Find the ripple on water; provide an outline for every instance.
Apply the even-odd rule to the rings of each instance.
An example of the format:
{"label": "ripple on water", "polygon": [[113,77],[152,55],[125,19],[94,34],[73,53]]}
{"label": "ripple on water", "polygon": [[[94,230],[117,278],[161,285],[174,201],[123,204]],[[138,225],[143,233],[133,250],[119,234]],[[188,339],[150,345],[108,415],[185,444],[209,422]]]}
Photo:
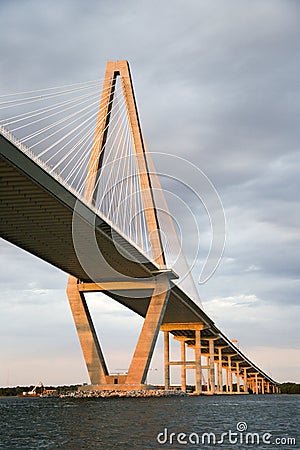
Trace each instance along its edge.
{"label": "ripple on water", "polygon": [[[0,430],[0,449],[49,449],[60,448],[73,450],[80,449],[101,449],[108,450],[116,448],[121,450],[129,448],[139,449],[166,448],[170,449],[189,448],[199,448],[199,446],[173,444],[159,445],[156,436],[166,428],[170,432],[198,433],[211,432],[218,434],[231,430],[236,431],[237,422],[246,422],[249,431],[259,433],[268,432],[278,436],[298,437],[298,416],[300,396],[236,396],[171,398],[115,399],[96,399],[90,400],[78,399],[0,398],[1,425]],[[245,445],[233,445],[219,444],[220,448],[244,449]],[[260,444],[254,447],[258,449],[271,448]],[[202,444],[201,448],[212,448]]]}

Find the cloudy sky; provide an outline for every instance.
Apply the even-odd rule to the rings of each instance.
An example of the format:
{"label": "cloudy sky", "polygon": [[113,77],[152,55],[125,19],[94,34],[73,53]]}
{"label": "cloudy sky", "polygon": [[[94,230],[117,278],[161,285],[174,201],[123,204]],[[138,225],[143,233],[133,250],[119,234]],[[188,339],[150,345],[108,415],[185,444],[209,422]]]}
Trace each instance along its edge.
{"label": "cloudy sky", "polygon": [[[217,0],[213,2],[200,0],[139,1],[27,0],[1,0],[0,5],[0,95],[103,78],[106,61],[124,59],[130,62],[144,134],[151,151],[169,153],[186,159],[202,170],[213,183],[222,201],[226,217],[226,248],[219,267],[209,281],[198,286],[204,308],[229,338],[236,339],[242,350],[277,381],[300,381],[299,332],[299,305],[300,279],[299,275],[300,213],[299,207],[300,131],[300,3],[295,0]],[[67,275],[1,240],[0,385],[30,384],[40,381],[56,384],[87,382],[88,378],[65,292]],[[126,369],[141,323],[140,319],[106,299],[93,297],[89,300],[111,371]],[[162,348],[159,341],[149,377],[150,381],[160,381]],[[201,209],[190,200],[200,227],[200,242],[206,243],[209,230]],[[203,259],[201,254],[193,271],[197,282]],[[192,252],[195,238],[190,232],[187,253]]]}

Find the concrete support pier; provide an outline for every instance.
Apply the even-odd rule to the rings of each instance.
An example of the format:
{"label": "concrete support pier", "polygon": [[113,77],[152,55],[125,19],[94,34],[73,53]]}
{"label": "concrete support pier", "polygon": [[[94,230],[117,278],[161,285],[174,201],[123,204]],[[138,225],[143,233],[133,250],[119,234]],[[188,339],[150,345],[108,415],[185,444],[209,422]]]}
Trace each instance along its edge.
{"label": "concrete support pier", "polygon": [[236,362],[236,379],[237,389],[237,393],[240,393],[240,377],[239,366],[239,362]]}
{"label": "concrete support pier", "polygon": [[244,368],[244,376],[243,380],[244,384],[244,392],[247,393],[249,392],[248,387],[247,372],[247,368]]}
{"label": "concrete support pier", "polygon": [[209,393],[213,395],[215,392],[215,370],[214,351],[214,339],[209,339],[209,350],[208,365],[209,383],[208,390],[209,388]]}
{"label": "concrete support pier", "polygon": [[218,354],[217,373],[217,390],[218,394],[222,394],[223,392],[223,386],[222,361],[222,347],[219,347],[218,350]]}
{"label": "concrete support pier", "polygon": [[104,358],[90,314],[83,293],[79,291],[78,282],[76,278],[70,276],[68,281],[67,294],[78,335],[84,357],[91,382],[94,385],[106,384],[106,377],[108,373],[107,367]]}
{"label": "concrete support pier", "polygon": [[168,390],[170,386],[170,364],[169,366],[170,358],[170,350],[169,335],[169,331],[164,331],[164,381],[165,389]]}
{"label": "concrete support pier", "polygon": [[[157,279],[148,283],[136,281],[132,282],[103,282],[102,284],[90,283],[80,283],[75,277],[69,277],[67,289],[67,293],[71,309],[91,382],[94,387],[98,389],[113,389],[117,387],[122,390],[143,389],[146,385],[146,378],[153,353],[162,322],[168,299],[169,291],[169,282],[168,277],[163,275]],[[109,374],[96,332],[84,296],[84,292],[97,292],[106,291],[108,287],[116,291],[124,289],[149,289],[152,294],[145,319],[129,369],[128,374],[124,375],[113,375]]]}
{"label": "concrete support pier", "polygon": [[145,384],[147,375],[154,349],[167,304],[169,293],[169,287],[165,279],[165,288],[160,283],[153,291],[153,293],[143,325],[138,341],[129,369],[126,381],[129,384]]}
{"label": "concrete support pier", "polygon": [[[161,330],[164,332],[164,370],[165,388],[170,387],[170,366],[181,366],[181,388],[185,393],[187,385],[186,377],[187,369],[194,369],[196,374],[195,391],[196,394],[202,394],[202,385],[201,380],[202,376],[201,369],[202,369],[201,362],[201,331],[204,326],[200,323],[193,323],[189,324],[181,323],[166,323],[161,326]],[[170,352],[169,333],[175,333],[183,331],[188,331],[194,334],[192,338],[180,335],[174,335],[174,339],[180,343],[180,361],[170,361]],[[186,352],[187,342],[193,339],[196,343],[188,346],[194,349],[195,355],[195,360],[193,361],[187,360]]]}
{"label": "concrete support pier", "polygon": [[258,374],[256,371],[255,376],[255,383],[254,387],[255,391],[255,394],[258,394],[259,392],[258,378]]}
{"label": "concrete support pier", "polygon": [[180,341],[181,351],[181,363],[182,361],[181,370],[181,390],[184,392],[186,392],[186,348],[185,341],[183,340]]}
{"label": "concrete support pier", "polygon": [[231,361],[232,355],[229,355],[227,356],[228,360],[228,381],[229,387],[228,391],[231,395],[233,393],[232,376],[232,370]]}
{"label": "concrete support pier", "polygon": [[195,387],[197,395],[202,393],[202,377],[201,356],[201,329],[197,329],[196,331],[195,329],[195,355],[196,383]]}

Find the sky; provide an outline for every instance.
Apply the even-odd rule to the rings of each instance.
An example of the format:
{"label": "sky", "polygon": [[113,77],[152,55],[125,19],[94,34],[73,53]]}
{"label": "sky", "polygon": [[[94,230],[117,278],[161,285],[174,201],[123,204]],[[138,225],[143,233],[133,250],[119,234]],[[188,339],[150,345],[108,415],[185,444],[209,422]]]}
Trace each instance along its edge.
{"label": "sky", "polygon": [[[198,284],[210,231],[205,212],[193,197],[185,197],[197,220],[202,248],[193,271],[204,309],[230,339],[237,339],[240,349],[278,382],[291,381],[300,382],[299,322],[300,264],[299,152],[300,78],[300,3],[295,0],[220,0],[124,1],[42,0],[1,0],[0,5],[0,95],[103,78],[106,61],[127,59],[130,63],[143,130],[150,152],[167,153],[182,158],[201,170],[213,184],[222,202],[226,219],[226,246],[218,268],[205,284]],[[88,382],[88,377],[66,296],[67,274],[1,240],[0,386],[34,384],[41,379],[46,384],[68,384]],[[102,296],[90,296],[89,303],[110,370],[114,372],[126,370],[142,323],[142,319]],[[148,377],[150,382],[162,382],[162,343],[160,337]],[[176,159],[172,159],[172,168],[192,184],[198,181],[197,171],[189,173]],[[187,257],[192,259],[196,237],[190,232],[186,244]],[[154,160],[159,171],[159,157]]]}

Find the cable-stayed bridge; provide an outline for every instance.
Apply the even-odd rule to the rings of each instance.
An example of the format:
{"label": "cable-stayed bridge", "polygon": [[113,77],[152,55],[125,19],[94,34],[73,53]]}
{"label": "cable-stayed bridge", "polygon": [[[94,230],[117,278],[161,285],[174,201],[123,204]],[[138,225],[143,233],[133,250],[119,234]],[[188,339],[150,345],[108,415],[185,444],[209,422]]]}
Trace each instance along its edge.
{"label": "cable-stayed bridge", "polygon": [[[181,366],[181,386],[186,390],[186,370],[195,370],[196,393],[234,393],[249,393],[274,393],[278,391],[277,383],[245,356],[218,328],[203,310],[171,215],[158,177],[144,140],[134,94],[128,61],[108,62],[103,83],[96,81],[12,95],[3,96],[0,100],[1,198],[1,237],[52,264],[69,274],[67,293],[91,382],[100,389],[144,389],[151,360],[159,332],[164,332],[164,385],[167,390],[170,386],[171,366]],[[101,291],[145,318],[128,372],[123,375],[110,375],[93,323],[84,294]],[[177,361],[170,361],[170,335],[180,342],[181,358]],[[187,347],[194,349],[194,360],[188,360],[186,354]],[[203,373],[207,373],[207,385],[203,386]]]}

